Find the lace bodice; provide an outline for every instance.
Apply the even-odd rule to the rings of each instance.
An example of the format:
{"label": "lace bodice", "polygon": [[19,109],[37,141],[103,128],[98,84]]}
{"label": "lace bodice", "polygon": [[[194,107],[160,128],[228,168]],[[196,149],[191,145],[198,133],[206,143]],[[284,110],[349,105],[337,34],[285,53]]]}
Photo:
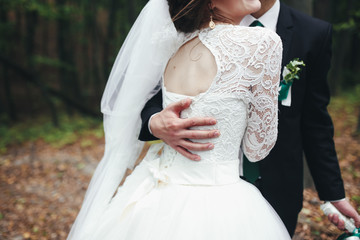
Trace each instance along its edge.
{"label": "lace bodice", "polygon": [[[187,159],[168,146],[164,148],[161,164],[165,168],[177,170],[173,166],[188,165],[187,169],[203,172],[205,168],[212,172],[220,170],[223,166],[229,166],[229,171],[236,171],[231,174],[238,178],[238,159],[240,147],[250,161],[258,161],[266,157],[274,145],[277,137],[277,103],[281,57],[282,53],[282,44],[278,34],[263,28],[254,28],[226,25],[221,25],[212,30],[206,29],[191,35],[188,39],[198,36],[201,41],[214,55],[217,66],[217,73],[212,83],[207,91],[194,97],[190,107],[182,112],[181,118],[198,117],[213,117],[218,120],[216,126],[196,127],[198,129],[220,129],[221,136],[211,140],[214,144],[214,149],[209,151],[196,152],[203,159],[199,162],[194,162]],[[164,107],[173,102],[178,101],[188,96],[167,92],[163,85],[163,103]],[[216,182],[217,174],[206,176]],[[210,142],[206,140],[193,140],[200,142]]]}

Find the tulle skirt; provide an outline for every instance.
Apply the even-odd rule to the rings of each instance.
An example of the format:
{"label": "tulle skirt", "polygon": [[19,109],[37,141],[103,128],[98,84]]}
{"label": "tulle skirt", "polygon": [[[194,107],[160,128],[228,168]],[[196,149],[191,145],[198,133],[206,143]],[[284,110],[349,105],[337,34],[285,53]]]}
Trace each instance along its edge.
{"label": "tulle skirt", "polygon": [[223,185],[189,185],[173,184],[161,178],[153,167],[154,164],[143,161],[126,180],[123,186],[119,188],[117,193],[103,215],[99,217],[99,224],[90,231],[86,239],[107,240],[240,240],[267,239],[274,240],[291,239],[281,220],[269,204],[262,196],[256,187],[240,179],[235,183]]}

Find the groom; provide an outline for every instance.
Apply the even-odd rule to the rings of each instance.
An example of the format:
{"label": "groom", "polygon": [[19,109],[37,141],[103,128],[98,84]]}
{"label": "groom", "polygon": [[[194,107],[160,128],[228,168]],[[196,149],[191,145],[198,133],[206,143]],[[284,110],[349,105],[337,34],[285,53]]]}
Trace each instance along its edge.
{"label": "groom", "polygon": [[[283,67],[295,58],[300,58],[307,65],[300,74],[300,79],[294,80],[287,99],[279,102],[279,113],[278,140],[270,154],[256,166],[258,168],[257,185],[263,195],[271,204],[285,223],[290,235],[294,234],[298,215],[302,207],[303,195],[303,152],[304,152],[319,195],[321,200],[331,201],[342,213],[355,219],[359,228],[360,223],[360,217],[345,199],[345,194],[333,140],[333,127],[331,119],[327,111],[327,106],[330,99],[327,82],[327,74],[330,66],[331,50],[331,25],[320,20],[312,18],[297,11],[276,0],[261,0],[262,6],[260,11],[245,17],[240,25],[249,26],[255,20],[259,20],[262,26],[276,31],[280,36],[283,42]],[[145,141],[154,140],[160,138],[183,155],[193,160],[199,160],[197,155],[191,154],[190,150],[208,150],[214,148],[212,144],[194,143],[186,139],[209,138],[217,137],[219,133],[215,130],[203,131],[188,130],[191,126],[211,125],[216,123],[215,119],[203,118],[180,119],[178,114],[192,103],[189,99],[170,105],[162,110],[162,100],[161,91],[147,103],[142,112],[143,124],[139,139]],[[337,216],[333,216],[329,219],[341,229],[345,228],[343,222],[339,220]]]}

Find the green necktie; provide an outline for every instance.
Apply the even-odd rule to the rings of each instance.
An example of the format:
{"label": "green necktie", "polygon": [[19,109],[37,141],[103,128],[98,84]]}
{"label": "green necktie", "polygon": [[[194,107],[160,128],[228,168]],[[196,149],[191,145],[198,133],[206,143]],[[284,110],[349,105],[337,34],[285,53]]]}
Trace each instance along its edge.
{"label": "green necktie", "polygon": [[254,27],[259,26],[260,27],[264,27],[264,26],[260,21],[256,20],[252,22],[249,26],[250,27]]}
{"label": "green necktie", "polygon": [[[244,154],[243,156],[243,174],[246,180],[254,184],[255,184],[256,180],[260,179],[259,166],[258,162],[253,163],[248,160]],[[264,27],[264,26],[260,21],[256,20],[249,25],[250,27],[254,27],[258,26],[260,27]]]}

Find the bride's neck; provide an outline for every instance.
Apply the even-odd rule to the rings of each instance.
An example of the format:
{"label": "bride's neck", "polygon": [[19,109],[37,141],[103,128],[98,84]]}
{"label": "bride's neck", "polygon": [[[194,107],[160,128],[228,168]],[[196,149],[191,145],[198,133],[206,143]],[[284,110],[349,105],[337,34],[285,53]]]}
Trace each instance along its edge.
{"label": "bride's neck", "polygon": [[[214,21],[215,25],[238,25],[240,24],[240,20],[237,24],[237,22],[230,22],[218,21]],[[209,24],[210,20],[208,23],[204,23],[201,27],[200,29],[204,29],[209,27]]]}

